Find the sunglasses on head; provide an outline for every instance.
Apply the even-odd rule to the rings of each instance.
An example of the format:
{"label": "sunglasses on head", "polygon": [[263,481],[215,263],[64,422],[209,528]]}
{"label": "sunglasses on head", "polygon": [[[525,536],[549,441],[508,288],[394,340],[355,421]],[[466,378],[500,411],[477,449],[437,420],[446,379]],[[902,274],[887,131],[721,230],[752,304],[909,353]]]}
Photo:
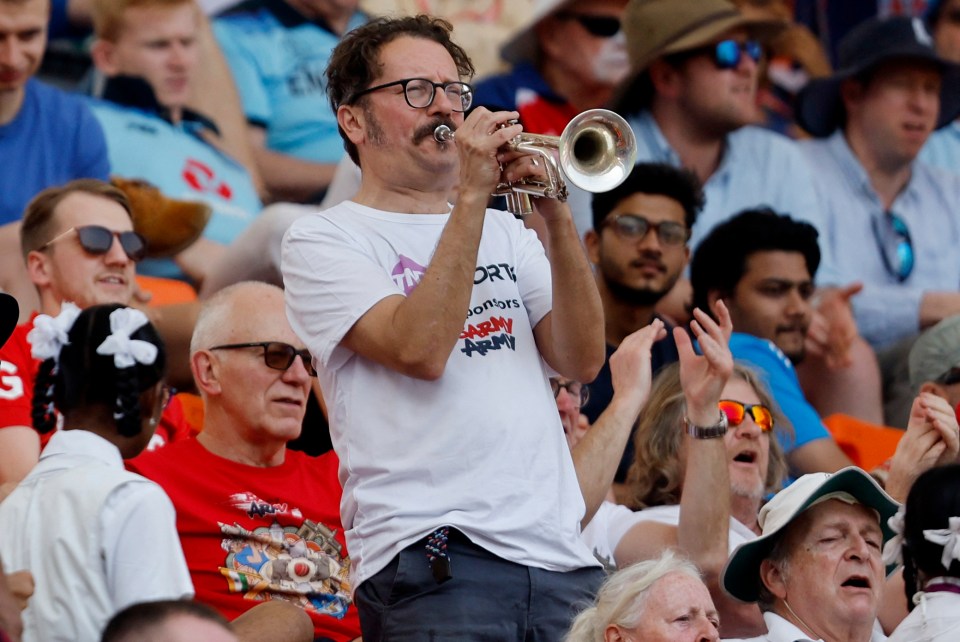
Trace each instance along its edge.
{"label": "sunglasses on head", "polygon": [[76,232],[78,240],[82,248],[87,252],[94,255],[106,254],[112,248],[114,236],[118,239],[123,250],[131,261],[138,262],[145,257],[147,248],[146,239],[135,231],[118,232],[99,225],[87,225],[83,226],[72,227],[56,236],[39,248],[41,251],[70,234]]}
{"label": "sunglasses on head", "polygon": [[761,404],[753,404],[749,405],[735,400],[721,400],[718,404],[719,408],[727,417],[729,426],[734,427],[739,426],[744,420],[748,412],[762,432],[767,433],[772,431],[774,427],[774,419],[769,408]]}
{"label": "sunglasses on head", "polygon": [[248,343],[228,344],[211,347],[210,350],[228,350],[250,348],[262,348],[264,363],[270,368],[282,371],[288,370],[297,356],[299,356],[309,376],[313,377],[317,375],[316,369],[314,368],[311,355],[307,349],[297,349],[292,345],[282,342],[252,342]]}
{"label": "sunglasses on head", "polygon": [[561,12],[554,15],[559,19],[568,20],[576,20],[587,31],[595,37],[608,38],[612,37],[620,31],[621,27],[621,22],[617,17],[585,14],[570,12]]}
{"label": "sunglasses on head", "polygon": [[752,40],[748,40],[741,42],[732,39],[728,39],[719,42],[712,46],[708,51],[712,51],[714,64],[720,69],[736,69],[740,63],[742,58],[742,54],[746,54],[749,58],[755,62],[759,62],[763,53],[762,45],[758,41]]}

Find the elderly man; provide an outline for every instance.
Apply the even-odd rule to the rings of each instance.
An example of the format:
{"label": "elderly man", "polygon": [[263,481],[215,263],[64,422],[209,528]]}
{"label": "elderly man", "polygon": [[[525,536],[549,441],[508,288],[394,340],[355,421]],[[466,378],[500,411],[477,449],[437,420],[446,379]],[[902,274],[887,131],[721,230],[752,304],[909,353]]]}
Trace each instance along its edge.
{"label": "elderly man", "polygon": [[204,403],[204,429],[195,439],[187,440],[140,458],[130,467],[160,484],[171,498],[177,511],[177,527],[198,601],[212,605],[231,620],[265,600],[290,601],[311,616],[316,637],[345,642],[359,637],[358,613],[351,603],[350,566],[339,517],[341,491],[337,476],[337,458],[332,452],[315,459],[286,447],[299,434],[314,371],[310,357],[284,317],[282,290],[272,285],[249,282],[230,286],[205,302],[197,321],[191,348],[191,366]]}
{"label": "elderly man", "polygon": [[[522,131],[515,112],[492,112],[480,107],[464,118],[472,102],[470,60],[450,38],[450,24],[420,16],[374,21],[347,34],[334,53],[328,71],[330,94],[349,153],[363,167],[362,186],[353,201],[295,222],[284,240],[283,270],[289,319],[316,359],[329,409],[334,447],[342,455],[343,519],[352,551],[364,640],[446,638],[557,640],[567,626],[573,604],[593,594],[603,572],[578,535],[584,507],[548,380],[550,371],[578,381],[592,380],[604,361],[602,306],[568,207],[553,199],[538,199],[535,205],[545,222],[548,259],[537,237],[510,214],[485,208],[490,194],[501,179],[511,182],[545,173],[535,158],[501,152],[505,143]],[[455,131],[455,142],[438,142],[434,131],[442,124]],[[393,582],[400,568],[406,581]]]}
{"label": "elderly man", "polygon": [[[43,191],[27,206],[21,230],[21,247],[29,275],[39,295],[41,313],[53,316],[59,314],[62,302],[69,301],[82,308],[105,303],[131,304],[135,289],[135,264],[144,256],[145,240],[133,230],[129,203],[124,193],[106,183],[91,179],[82,179]],[[39,459],[41,439],[32,426],[31,409],[34,385],[40,362],[32,356],[29,336],[35,316],[19,326],[0,352],[0,483],[20,481]],[[166,409],[150,447],[156,447],[190,434],[178,400]]]}
{"label": "elderly man", "polygon": [[799,639],[819,639],[825,642],[878,642],[886,638],[877,630],[876,620],[885,578],[881,552],[884,541],[893,535],[886,522],[897,511],[898,505],[862,470],[850,466],[835,473],[813,473],[802,477],[777,495],[761,509],[758,520],[763,532],[758,539],[743,544],[732,554],[721,576],[723,588],[740,601],[759,603],[768,631],[766,635],[752,638],[752,642],[792,642]]}

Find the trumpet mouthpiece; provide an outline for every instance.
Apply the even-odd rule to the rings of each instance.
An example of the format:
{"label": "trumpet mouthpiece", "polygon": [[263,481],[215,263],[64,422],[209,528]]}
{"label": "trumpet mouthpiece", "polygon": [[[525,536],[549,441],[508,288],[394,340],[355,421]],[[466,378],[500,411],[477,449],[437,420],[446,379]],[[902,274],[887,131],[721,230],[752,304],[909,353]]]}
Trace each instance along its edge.
{"label": "trumpet mouthpiece", "polygon": [[445,125],[439,125],[434,131],[434,137],[437,142],[446,142],[454,140],[454,132],[449,126]]}

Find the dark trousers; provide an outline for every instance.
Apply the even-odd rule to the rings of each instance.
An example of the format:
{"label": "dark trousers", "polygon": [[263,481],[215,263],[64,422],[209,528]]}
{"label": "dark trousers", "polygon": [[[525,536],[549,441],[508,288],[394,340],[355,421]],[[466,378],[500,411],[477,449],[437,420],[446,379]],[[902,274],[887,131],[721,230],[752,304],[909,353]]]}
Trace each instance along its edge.
{"label": "dark trousers", "polygon": [[357,588],[353,597],[360,617],[364,642],[393,642],[409,640],[499,642],[515,640],[519,642],[559,642],[577,612],[591,603],[605,573],[597,566],[566,572],[556,572],[525,566],[504,560],[474,544],[459,532],[451,529],[448,547],[452,578],[440,583],[435,579],[426,555],[424,538],[401,551],[387,566]]}

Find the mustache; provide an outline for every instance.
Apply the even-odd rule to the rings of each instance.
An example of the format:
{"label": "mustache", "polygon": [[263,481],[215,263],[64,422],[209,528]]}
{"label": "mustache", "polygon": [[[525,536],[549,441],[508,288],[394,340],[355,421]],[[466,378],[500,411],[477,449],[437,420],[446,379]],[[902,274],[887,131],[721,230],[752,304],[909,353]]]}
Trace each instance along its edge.
{"label": "mustache", "polygon": [[456,131],[456,126],[452,119],[439,117],[414,130],[413,143],[418,144],[428,139],[434,140],[434,132],[436,128],[442,125],[449,127],[452,131]]}

